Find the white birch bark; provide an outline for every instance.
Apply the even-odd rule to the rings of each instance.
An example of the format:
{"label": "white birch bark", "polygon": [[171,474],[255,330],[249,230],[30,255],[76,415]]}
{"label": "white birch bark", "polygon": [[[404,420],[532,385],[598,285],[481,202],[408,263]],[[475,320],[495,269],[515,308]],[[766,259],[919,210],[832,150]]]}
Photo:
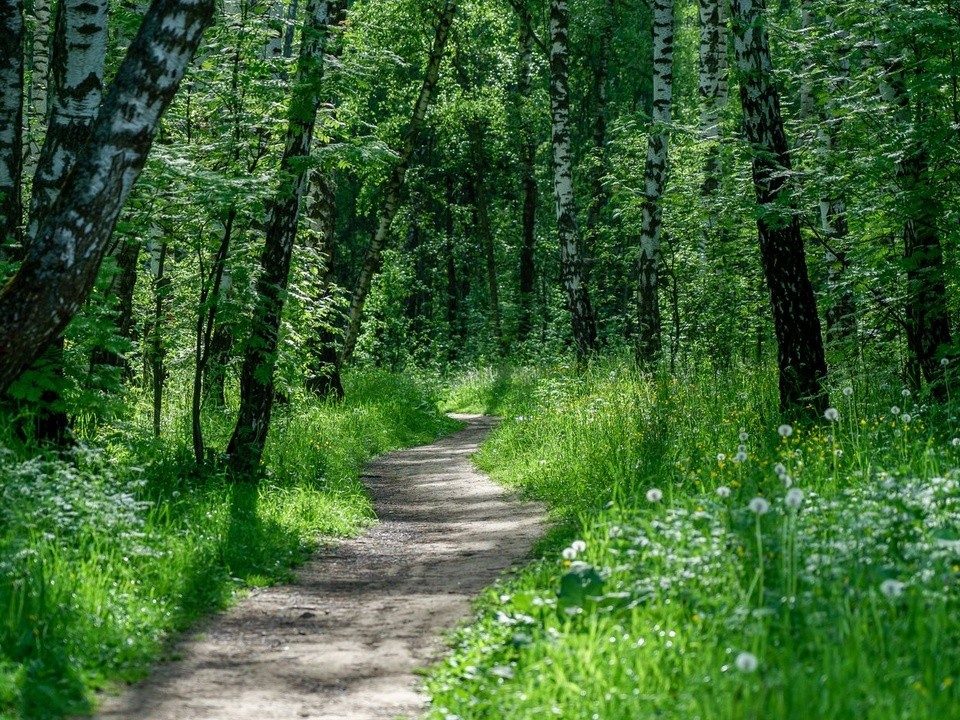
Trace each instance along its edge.
{"label": "white birch bark", "polygon": [[29,139],[25,164],[25,176],[31,177],[35,176],[41,145],[48,119],[48,93],[51,23],[51,0],[34,0],[34,21],[32,63],[28,125],[29,131]]}
{"label": "white birch bark", "polygon": [[653,105],[644,176],[644,194],[638,267],[638,294],[637,309],[638,331],[636,352],[638,364],[647,365],[653,362],[660,348],[661,320],[658,295],[659,290],[660,236],[662,221],[661,201],[665,182],[673,88],[673,39],[674,0],[655,0],[653,24],[653,58],[652,67]]}
{"label": "white birch bark", "polygon": [[43,219],[56,199],[64,180],[73,167],[80,149],[89,137],[90,126],[98,112],[102,98],[103,76],[107,37],[108,0],[61,0],[57,13],[51,69],[50,118],[33,182],[26,242],[32,242]]}
{"label": "white birch bark", "polygon": [[703,195],[708,196],[714,194],[719,186],[720,164],[718,143],[721,137],[721,118],[728,101],[727,20],[724,0],[699,0],[700,45],[699,60],[699,93],[701,100],[701,111],[700,134],[702,141],[708,146],[704,170]]}
{"label": "white birch bark", "polygon": [[0,245],[19,244],[22,209],[20,188],[21,180],[23,123],[22,118],[24,34],[23,0],[0,0],[0,93]]}
{"label": "white birch bark", "polygon": [[552,161],[557,228],[560,247],[560,271],[572,324],[572,333],[578,356],[581,360],[596,349],[596,326],[585,278],[575,206],[570,133],[569,80],[569,13],[567,0],[551,0],[550,25],[550,64],[551,74],[550,87],[552,130]]}

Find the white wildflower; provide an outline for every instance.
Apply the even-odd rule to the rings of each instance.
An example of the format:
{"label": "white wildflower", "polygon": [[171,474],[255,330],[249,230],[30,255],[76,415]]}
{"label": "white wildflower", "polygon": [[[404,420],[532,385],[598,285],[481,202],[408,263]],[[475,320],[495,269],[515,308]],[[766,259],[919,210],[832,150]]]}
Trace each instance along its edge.
{"label": "white wildflower", "polygon": [[778,432],[781,437],[786,438],[790,437],[793,433],[793,429],[791,425],[787,424],[783,424],[778,427]]}
{"label": "white wildflower", "polygon": [[880,590],[882,594],[889,598],[895,598],[901,595],[905,587],[905,583],[892,579],[887,579],[882,582],[880,586]]}
{"label": "white wildflower", "polygon": [[787,493],[784,499],[784,502],[787,507],[791,509],[795,509],[799,508],[803,500],[803,492],[797,488],[792,488]]}
{"label": "white wildflower", "polygon": [[745,673],[751,673],[756,671],[759,665],[757,657],[753,654],[749,652],[740,652],[737,657],[734,664],[738,671]]}
{"label": "white wildflower", "polygon": [[854,390],[853,390],[852,386],[845,386],[842,390],[843,395],[849,397],[853,394]]}
{"label": "white wildflower", "polygon": [[891,414],[895,416],[899,415],[901,411],[901,409],[897,406],[892,406],[890,409]]}
{"label": "white wildflower", "polygon": [[836,422],[839,418],[839,413],[837,409],[833,407],[828,407],[824,412],[824,418],[831,422]]}
{"label": "white wildflower", "polygon": [[656,488],[650,488],[646,493],[646,498],[649,502],[654,503],[660,502],[663,498],[663,494],[661,490]]}
{"label": "white wildflower", "polygon": [[578,553],[583,553],[586,549],[586,543],[582,540],[576,540],[571,543],[570,547]]}
{"label": "white wildflower", "polygon": [[733,458],[733,462],[741,463],[747,460],[747,456],[746,452],[742,451],[738,451]]}
{"label": "white wildflower", "polygon": [[728,498],[731,494],[731,489],[726,486],[718,486],[715,491],[718,496],[722,498]]}
{"label": "white wildflower", "polygon": [[770,508],[769,502],[764,497],[755,497],[750,502],[748,506],[749,510],[757,515],[762,515],[767,513]]}
{"label": "white wildflower", "polygon": [[903,413],[900,418],[903,423],[908,423],[911,421],[912,417],[909,413]]}

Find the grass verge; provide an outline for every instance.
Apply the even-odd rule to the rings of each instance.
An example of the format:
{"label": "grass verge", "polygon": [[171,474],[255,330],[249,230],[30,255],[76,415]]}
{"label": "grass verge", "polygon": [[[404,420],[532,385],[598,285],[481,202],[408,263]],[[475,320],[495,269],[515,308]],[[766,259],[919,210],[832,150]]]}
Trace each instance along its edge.
{"label": "grass verge", "polygon": [[580,375],[568,369],[475,373],[454,384],[449,397],[471,407],[497,407],[505,419],[480,451],[479,464],[499,480],[549,504],[565,531],[554,533],[536,560],[517,577],[492,587],[479,602],[475,620],[455,634],[453,655],[429,674],[430,718],[684,718],[960,718],[960,443],[955,406],[930,407],[881,374],[841,380],[832,392],[834,410],[818,422],[801,423],[777,414],[776,377],[770,372],[708,373],[702,370],[669,378],[640,377],[623,365],[605,364]]}
{"label": "grass verge", "polygon": [[[30,456],[7,450],[0,456],[0,718],[6,720],[57,718],[93,711],[93,691],[107,683],[136,679],[166,650],[170,637],[203,614],[227,606],[239,589],[285,581],[321,540],[355,534],[373,519],[372,508],[358,477],[369,457],[402,446],[430,442],[453,426],[436,412],[431,390],[408,379],[382,373],[354,373],[347,378],[347,402],[340,407],[298,399],[276,412],[266,452],[267,477],[256,487],[228,484],[220,474],[197,474],[192,464],[182,407],[172,406],[165,423],[172,439],[157,441],[147,435],[146,418],[135,414],[124,424],[101,428],[67,456]],[[211,444],[222,448],[232,417],[207,418]]]}

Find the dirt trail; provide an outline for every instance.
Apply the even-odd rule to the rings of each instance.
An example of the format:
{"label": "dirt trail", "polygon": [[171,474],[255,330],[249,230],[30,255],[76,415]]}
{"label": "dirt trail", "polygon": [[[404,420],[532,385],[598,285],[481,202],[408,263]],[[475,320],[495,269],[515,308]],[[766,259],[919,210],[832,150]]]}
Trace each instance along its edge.
{"label": "dirt trail", "polygon": [[434,660],[442,649],[439,637],[469,613],[471,599],[506,568],[522,559],[542,530],[542,507],[517,500],[474,469],[468,459],[494,422],[489,417],[458,416],[468,427],[431,445],[392,453],[371,463],[365,476],[380,522],[365,535],[325,550],[298,572],[299,583],[257,591],[229,612],[214,618],[185,639],[176,651],[182,659],[158,666],[152,676],[123,695],[105,700],[101,720],[294,720],[373,720],[417,715],[424,708],[413,670]]}

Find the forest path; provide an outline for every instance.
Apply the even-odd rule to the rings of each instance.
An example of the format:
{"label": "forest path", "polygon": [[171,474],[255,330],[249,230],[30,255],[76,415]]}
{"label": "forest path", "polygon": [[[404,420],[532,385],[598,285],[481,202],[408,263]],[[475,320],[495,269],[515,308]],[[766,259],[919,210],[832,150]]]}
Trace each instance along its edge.
{"label": "forest path", "polygon": [[372,495],[380,522],[361,537],[323,550],[298,571],[298,583],[255,591],[231,610],[196,628],[177,648],[179,660],[159,665],[149,678],[118,697],[106,698],[99,717],[103,720],[373,720],[418,715],[424,706],[413,671],[436,659],[442,648],[439,636],[469,614],[471,599],[505,569],[524,558],[542,530],[543,508],[534,503],[522,503],[474,469],[468,458],[495,423],[491,417],[457,415],[468,427],[432,444],[391,453],[370,463],[364,479]]}

